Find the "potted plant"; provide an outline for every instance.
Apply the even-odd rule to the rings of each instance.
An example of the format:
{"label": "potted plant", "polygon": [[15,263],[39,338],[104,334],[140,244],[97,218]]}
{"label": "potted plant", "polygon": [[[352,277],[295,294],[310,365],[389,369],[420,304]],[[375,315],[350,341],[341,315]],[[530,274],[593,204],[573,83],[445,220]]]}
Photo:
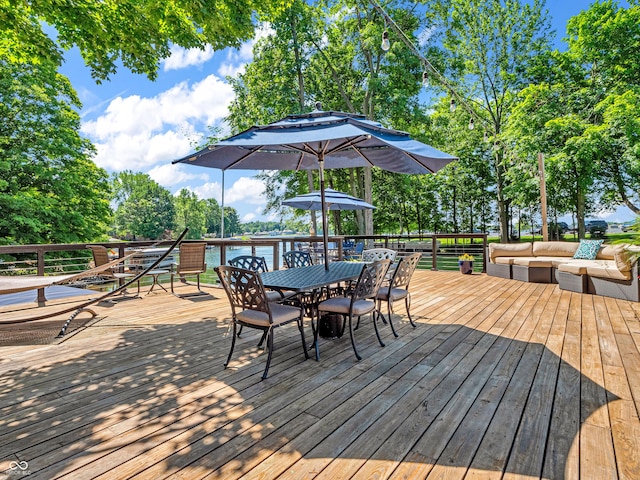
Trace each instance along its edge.
{"label": "potted plant", "polygon": [[473,266],[474,256],[466,253],[462,255],[458,256],[460,272],[464,274],[473,274]]}

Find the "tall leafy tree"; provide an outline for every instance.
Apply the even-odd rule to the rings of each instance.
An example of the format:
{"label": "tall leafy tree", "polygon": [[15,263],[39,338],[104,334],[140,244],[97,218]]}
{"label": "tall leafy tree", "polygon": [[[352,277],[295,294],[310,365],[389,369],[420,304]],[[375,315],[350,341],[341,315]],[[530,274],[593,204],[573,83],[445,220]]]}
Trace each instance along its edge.
{"label": "tall leafy tree", "polygon": [[[403,43],[396,43],[389,52],[382,52],[380,42],[384,21],[368,2],[340,0],[320,3],[315,9],[301,2],[295,8],[270,23],[276,34],[263,39],[254,49],[254,61],[233,85],[238,99],[231,112],[230,121],[237,129],[246,128],[248,124],[269,122],[294,111],[308,111],[314,108],[314,101],[321,101],[323,110],[337,110],[364,114],[385,124],[400,128],[413,124],[420,111],[418,99],[421,73],[419,61]],[[327,184],[372,202],[371,169],[360,169],[354,172],[327,171]],[[310,190],[309,181],[305,174],[292,175],[289,171],[261,177],[268,182],[267,195],[281,196],[283,185],[288,196]],[[420,22],[406,3],[394,2],[390,7],[399,24],[409,32],[414,31]],[[373,233],[365,229],[373,223],[362,216],[371,213],[356,212],[359,233]],[[269,209],[279,209],[279,202],[274,198],[269,201]]]}
{"label": "tall leafy tree", "polygon": [[159,239],[175,228],[175,210],[172,196],[169,191],[153,180],[148,174],[124,171],[114,175],[112,182],[117,206],[114,221],[114,228],[118,236],[151,239]]}
{"label": "tall leafy tree", "polygon": [[[114,0],[69,2],[16,0],[0,2],[0,36],[6,40],[0,46],[0,57],[16,63],[61,65],[63,50],[76,46],[97,80],[106,80],[115,72],[119,62],[133,72],[146,74],[152,79],[156,77],[159,61],[169,56],[171,43],[187,48],[204,48],[209,44],[215,49],[238,45],[253,36],[253,17],[256,13],[270,16],[278,13],[288,4],[288,0],[171,0],[160,2],[153,0]],[[55,34],[46,26],[55,28]]]}
{"label": "tall leafy tree", "polygon": [[174,200],[177,229],[182,230],[189,227],[189,231],[186,238],[195,239],[201,239],[206,228],[206,204],[204,200],[199,200],[196,194],[184,188],[179,191]]}
{"label": "tall leafy tree", "polygon": [[636,214],[640,214],[640,145],[638,137],[640,122],[640,6],[637,0],[628,2],[631,6],[624,8],[612,0],[593,3],[589,9],[570,19],[567,27],[568,55],[574,64],[582,67],[583,81],[575,84],[581,89],[577,92],[587,99],[576,113],[589,124],[582,136],[581,143],[597,164],[599,184],[603,190],[600,200],[605,206],[626,205]]}
{"label": "tall leafy tree", "polygon": [[108,178],[105,171],[96,167],[92,160],[93,146],[79,135],[80,119],[76,109],[80,103],[67,78],[59,74],[48,64],[18,66],[3,59],[0,64],[0,177],[0,243],[61,243],[90,241],[98,238],[105,232],[111,216]]}
{"label": "tall leafy tree", "polygon": [[517,0],[502,2],[494,0],[438,0],[425,3],[427,17],[434,27],[433,31],[437,33],[430,41],[435,45],[442,44],[444,61],[442,67],[447,80],[438,84],[475,118],[477,128],[485,128],[491,141],[498,147],[492,156],[502,240],[507,242],[509,227],[509,199],[507,195],[509,162],[508,147],[502,140],[503,129],[513,106],[514,94],[532,81],[534,60],[542,53],[549,51],[549,21],[543,0],[536,0],[527,3]]}

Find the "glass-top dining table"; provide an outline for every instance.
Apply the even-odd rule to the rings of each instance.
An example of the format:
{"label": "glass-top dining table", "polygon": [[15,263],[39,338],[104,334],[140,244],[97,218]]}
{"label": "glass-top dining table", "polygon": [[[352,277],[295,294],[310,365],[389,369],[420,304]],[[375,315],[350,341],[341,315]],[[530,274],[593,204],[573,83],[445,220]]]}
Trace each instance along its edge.
{"label": "glass-top dining table", "polygon": [[[297,292],[302,307],[310,307],[311,312],[315,312],[315,304],[320,297],[318,293],[324,288],[339,283],[357,279],[362,271],[364,264],[360,262],[350,262],[341,261],[330,263],[328,271],[323,264],[265,272],[261,273],[261,279],[264,287],[282,291],[287,290]],[[314,313],[311,316],[314,333],[314,346],[316,353],[316,359],[319,359],[319,352],[316,329],[320,327],[318,318],[318,324],[314,325]],[[310,301],[313,305],[304,305],[305,301]],[[305,295],[310,292],[314,293],[311,295]]]}

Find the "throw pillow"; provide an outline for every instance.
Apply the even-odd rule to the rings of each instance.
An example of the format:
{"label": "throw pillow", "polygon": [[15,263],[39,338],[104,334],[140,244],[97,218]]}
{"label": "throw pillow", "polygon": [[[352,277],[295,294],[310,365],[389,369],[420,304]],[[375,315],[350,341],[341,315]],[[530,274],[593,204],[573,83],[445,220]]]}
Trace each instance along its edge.
{"label": "throw pillow", "polygon": [[603,242],[603,240],[580,240],[580,244],[573,257],[574,259],[578,259],[595,260],[598,253]]}

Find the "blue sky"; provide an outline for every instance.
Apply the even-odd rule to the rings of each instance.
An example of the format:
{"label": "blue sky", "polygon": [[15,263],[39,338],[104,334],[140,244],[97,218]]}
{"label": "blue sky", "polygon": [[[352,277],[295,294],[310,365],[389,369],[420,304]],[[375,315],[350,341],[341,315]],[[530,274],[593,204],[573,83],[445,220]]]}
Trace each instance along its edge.
{"label": "blue sky", "polygon": [[[153,179],[174,193],[185,187],[193,191],[201,198],[214,198],[221,201],[221,174],[219,170],[186,165],[172,165],[171,160],[182,157],[194,151],[194,146],[206,131],[208,125],[222,126],[222,120],[227,114],[227,108],[233,100],[233,92],[225,77],[238,74],[251,59],[253,42],[248,42],[239,49],[227,49],[215,52],[174,48],[171,56],[161,64],[157,81],[153,82],[142,75],[136,75],[121,67],[108,83],[96,84],[75,48],[68,52],[61,72],[69,77],[84,104],[81,111],[82,133],[96,145],[98,153],[94,161],[110,173],[125,170],[148,173]],[[255,171],[226,171],[225,176],[225,205],[236,208],[242,221],[270,220],[262,214],[265,204],[262,183],[252,178]],[[588,7],[593,2],[584,0],[549,0],[547,4],[557,36],[556,41],[561,49],[560,39],[565,35],[566,20]],[[614,222],[634,218],[629,210],[624,208],[614,212],[602,212],[599,216]],[[268,34],[262,30],[257,36]]]}

